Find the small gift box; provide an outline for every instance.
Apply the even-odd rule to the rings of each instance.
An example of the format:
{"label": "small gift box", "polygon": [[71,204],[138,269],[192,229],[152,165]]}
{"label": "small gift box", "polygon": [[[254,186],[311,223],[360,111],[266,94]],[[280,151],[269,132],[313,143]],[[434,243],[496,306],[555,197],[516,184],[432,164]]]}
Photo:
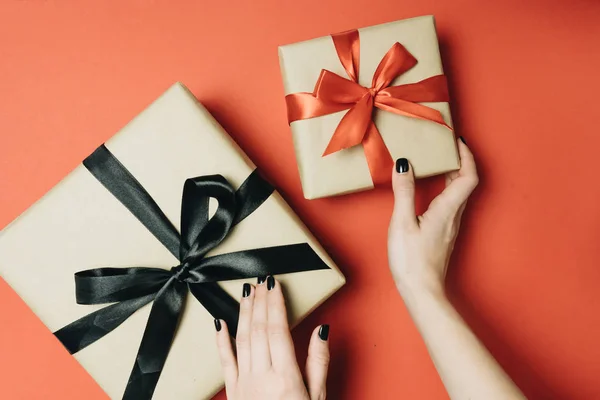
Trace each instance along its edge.
{"label": "small gift box", "polygon": [[0,273],[100,385],[112,399],[208,399],[223,386],[212,318],[224,318],[235,333],[242,282],[254,282],[257,276],[276,274],[288,294],[290,323],[295,324],[344,284],[344,277],[292,210],[264,179],[224,131],[183,85],[177,83],[104,145],[100,147],[58,185],[0,233]]}
{"label": "small gift box", "polygon": [[447,84],[443,72],[433,16],[424,16],[341,33],[279,47],[279,56],[285,91],[287,108],[304,194],[307,200],[369,189],[375,186],[389,184],[394,160],[401,157],[408,158],[414,169],[415,177],[426,177],[458,169],[459,161],[449,108]]}

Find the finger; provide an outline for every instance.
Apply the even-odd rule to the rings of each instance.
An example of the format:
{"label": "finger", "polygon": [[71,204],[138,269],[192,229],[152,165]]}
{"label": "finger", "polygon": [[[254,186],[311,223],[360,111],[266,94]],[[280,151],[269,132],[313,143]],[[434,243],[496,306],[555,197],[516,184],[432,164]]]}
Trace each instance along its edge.
{"label": "finger", "polygon": [[409,162],[406,158],[399,158],[396,163],[392,178],[392,184],[395,202],[394,203],[393,220],[400,224],[406,228],[415,228],[418,226],[415,212],[415,184],[413,172]]}
{"label": "finger", "polygon": [[293,366],[297,366],[294,347],[289,328],[285,303],[280,283],[275,280],[273,276],[267,277],[268,327],[268,337],[271,357],[273,368],[277,370],[288,370]]}
{"label": "finger", "polygon": [[256,286],[253,306],[250,338],[251,344],[252,372],[261,372],[268,371],[271,366],[271,359],[267,334],[267,291],[266,284],[263,282]]}
{"label": "finger", "polygon": [[249,372],[251,368],[251,343],[250,334],[253,308],[254,294],[254,287],[248,283],[244,283],[243,288],[242,298],[240,302],[240,310],[236,340],[236,344],[238,363],[238,367],[239,373]]}
{"label": "finger", "polygon": [[459,140],[458,143],[459,154],[461,159],[461,168],[455,174],[447,175],[446,180],[447,186],[445,190],[432,202],[432,206],[439,207],[443,207],[443,212],[453,214],[457,212],[462,205],[466,201],[477,185],[479,181],[476,166],[473,155],[469,148],[463,141]]}
{"label": "finger", "polygon": [[216,319],[214,321],[217,333],[216,336],[220,359],[227,393],[227,397],[231,397],[231,394],[237,382],[238,372],[237,363],[233,349],[227,325],[224,320]]}
{"label": "finger", "polygon": [[325,399],[326,393],[326,383],[330,357],[329,348],[329,325],[322,325],[314,330],[310,341],[306,366],[306,370],[307,384],[310,397],[313,400],[320,400]]}
{"label": "finger", "polygon": [[477,175],[476,165],[473,154],[470,149],[462,139],[458,139],[458,146],[459,154],[461,161],[461,167],[458,172],[459,177],[466,176],[472,176],[476,177]]}

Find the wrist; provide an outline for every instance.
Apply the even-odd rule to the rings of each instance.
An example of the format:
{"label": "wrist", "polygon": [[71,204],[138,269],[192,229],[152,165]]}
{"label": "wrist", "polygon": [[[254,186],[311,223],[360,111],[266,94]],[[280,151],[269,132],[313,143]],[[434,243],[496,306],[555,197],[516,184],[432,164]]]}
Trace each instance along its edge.
{"label": "wrist", "polygon": [[396,281],[396,286],[400,294],[408,308],[415,306],[424,301],[432,300],[445,302],[448,301],[443,280],[433,279],[405,279]]}

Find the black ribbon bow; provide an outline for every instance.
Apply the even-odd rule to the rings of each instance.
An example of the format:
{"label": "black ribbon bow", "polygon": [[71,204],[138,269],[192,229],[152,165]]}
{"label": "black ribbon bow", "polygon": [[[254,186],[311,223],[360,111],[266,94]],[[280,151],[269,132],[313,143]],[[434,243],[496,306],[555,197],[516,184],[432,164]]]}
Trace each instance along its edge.
{"label": "black ribbon bow", "polygon": [[[95,342],[115,329],[141,307],[153,301],[152,307],[136,359],[123,398],[129,400],[151,399],[171,346],[188,291],[215,317],[226,321],[232,335],[236,334],[239,304],[215,282],[221,281],[329,268],[307,243],[254,249],[207,257],[207,253],[222,242],[233,227],[253,212],[270,196],[274,189],[254,170],[236,192],[222,175],[202,176],[186,180],[183,190],[181,216],[181,235],[142,186],[103,144],[84,161],[84,165],[181,263],[169,270],[143,267],[90,269],[75,274],[77,304],[113,304],[87,315],[55,332],[56,336],[72,354]],[[217,212],[209,219],[209,198],[215,198],[218,202]]]}

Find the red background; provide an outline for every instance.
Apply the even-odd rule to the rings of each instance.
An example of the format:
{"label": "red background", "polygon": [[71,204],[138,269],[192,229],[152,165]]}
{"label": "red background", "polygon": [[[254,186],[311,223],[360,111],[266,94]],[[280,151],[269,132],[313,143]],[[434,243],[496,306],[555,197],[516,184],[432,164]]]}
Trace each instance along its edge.
{"label": "red background", "polygon": [[[285,0],[173,1],[162,0],[46,1],[5,0],[0,3],[0,228],[6,225],[73,169],[88,154],[178,79],[188,86],[278,187],[349,277],[347,286],[304,322],[295,332],[299,355],[304,359],[307,337],[315,324],[331,323],[332,362],[329,389],[332,399],[443,399],[448,397],[392,283],[386,263],[386,231],[392,203],[391,193],[383,190],[308,202],[302,196],[285,110],[276,46],[331,33],[424,14],[436,14],[445,67],[449,76],[457,131],[466,137],[478,160],[482,181],[469,206],[448,281],[448,291],[462,314],[520,387],[532,399],[600,399],[600,289],[600,184],[597,177],[600,132],[597,125],[600,60],[600,3],[594,0],[536,1]],[[105,395],[6,286],[0,284],[0,399],[105,399]],[[422,207],[440,188],[440,178],[419,183],[419,202]]]}

